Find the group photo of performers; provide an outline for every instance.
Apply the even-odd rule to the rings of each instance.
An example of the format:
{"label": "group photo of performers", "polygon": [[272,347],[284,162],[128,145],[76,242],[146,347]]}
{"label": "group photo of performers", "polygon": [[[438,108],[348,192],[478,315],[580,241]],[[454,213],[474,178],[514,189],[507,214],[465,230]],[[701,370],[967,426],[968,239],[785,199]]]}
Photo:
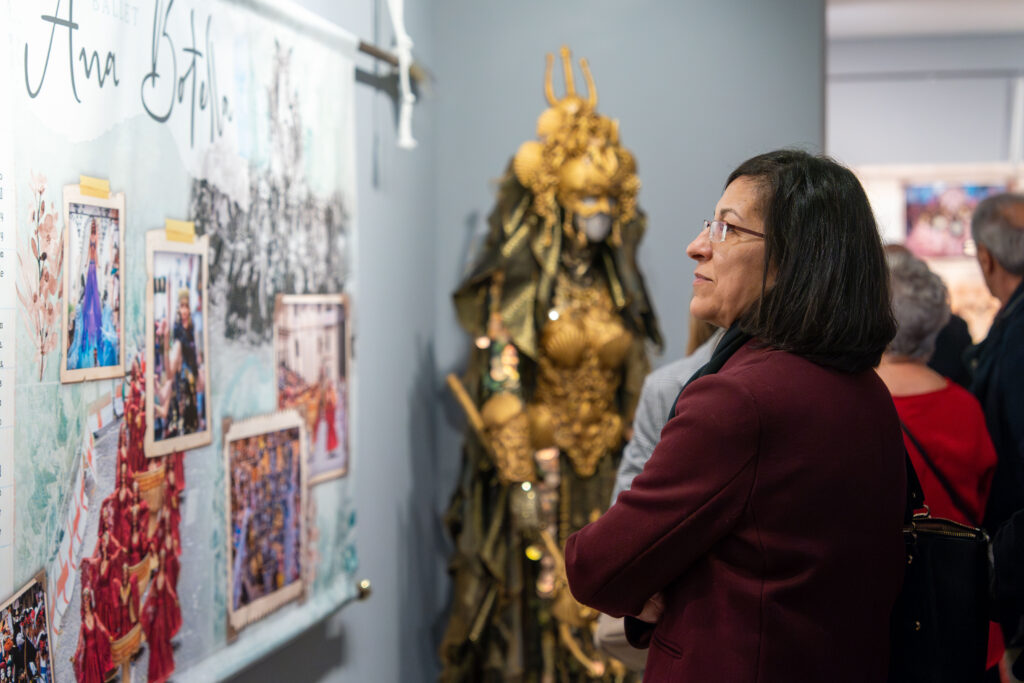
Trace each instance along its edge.
{"label": "group photo of performers", "polygon": [[313,482],[347,473],[348,451],[345,310],[343,296],[282,296],[278,303],[275,315],[275,354],[277,361],[278,408],[295,408],[305,420],[309,439],[309,472]]}
{"label": "group photo of performers", "polygon": [[184,483],[183,453],[147,459],[143,451],[145,429],[144,374],[136,362],[125,379],[128,384],[124,416],[118,435],[115,489],[100,504],[96,546],[91,556],[82,560],[81,581],[81,626],[73,664],[78,683],[102,683],[115,669],[120,671],[122,681],[130,681],[131,663],[148,648],[147,681],[153,683],[165,682],[175,669],[172,641],[183,623],[176,588],[181,564],[180,507]]}
{"label": "group photo of performers", "polygon": [[290,428],[235,440],[229,444],[231,542],[229,564],[232,577],[232,608],[238,610],[301,579],[301,547],[302,519],[300,462],[302,457],[299,428]]}
{"label": "group photo of performers", "polygon": [[203,290],[199,255],[157,251],[154,257],[153,299],[154,319],[154,441],[194,434],[207,430],[205,407],[207,381],[203,329]]}
{"label": "group photo of performers", "polygon": [[121,327],[120,318],[120,237],[118,209],[71,203],[69,213],[69,250],[70,256],[67,307],[67,370],[73,370],[119,365]]}
{"label": "group photo of performers", "polygon": [[32,582],[27,588],[0,610],[0,641],[2,648],[0,655],[0,683],[49,683],[53,681],[47,624],[45,592],[42,583]]}

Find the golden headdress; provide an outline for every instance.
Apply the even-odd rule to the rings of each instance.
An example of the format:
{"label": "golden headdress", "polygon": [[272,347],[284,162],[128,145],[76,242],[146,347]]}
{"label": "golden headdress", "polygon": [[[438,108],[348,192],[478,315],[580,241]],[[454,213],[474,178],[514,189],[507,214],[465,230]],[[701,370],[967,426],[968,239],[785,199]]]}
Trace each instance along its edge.
{"label": "golden headdress", "polygon": [[587,86],[586,100],[576,93],[570,50],[563,45],[561,52],[566,89],[565,98],[556,99],[552,85],[553,55],[547,54],[545,92],[550,107],[539,116],[537,127],[538,141],[527,141],[521,145],[513,161],[513,170],[519,182],[533,193],[533,209],[542,218],[547,231],[553,230],[560,221],[559,206],[566,211],[562,220],[565,230],[573,236],[573,215],[589,216],[599,212],[613,215],[612,244],[621,244],[620,225],[632,219],[636,212],[636,197],[640,184],[636,176],[636,165],[632,154],[620,145],[617,121],[596,113],[597,91],[586,58],[579,61]]}

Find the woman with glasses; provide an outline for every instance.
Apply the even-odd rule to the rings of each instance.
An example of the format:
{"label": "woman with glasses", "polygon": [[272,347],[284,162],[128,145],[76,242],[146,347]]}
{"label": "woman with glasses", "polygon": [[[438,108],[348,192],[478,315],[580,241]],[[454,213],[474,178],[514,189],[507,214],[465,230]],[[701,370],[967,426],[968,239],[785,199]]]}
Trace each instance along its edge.
{"label": "woman with glasses", "polygon": [[897,415],[887,389],[873,370],[895,331],[882,246],[867,198],[853,174],[829,159],[791,150],[755,156],[732,172],[713,216],[686,249],[695,265],[691,314],[728,330],[707,365],[686,384],[644,470],[605,515],[569,538],[565,554],[569,586],[578,601],[614,616],[626,616],[627,635],[635,645],[649,646],[645,681],[869,682],[887,680],[890,613],[901,584],[905,559],[901,530],[906,490],[904,454]]}

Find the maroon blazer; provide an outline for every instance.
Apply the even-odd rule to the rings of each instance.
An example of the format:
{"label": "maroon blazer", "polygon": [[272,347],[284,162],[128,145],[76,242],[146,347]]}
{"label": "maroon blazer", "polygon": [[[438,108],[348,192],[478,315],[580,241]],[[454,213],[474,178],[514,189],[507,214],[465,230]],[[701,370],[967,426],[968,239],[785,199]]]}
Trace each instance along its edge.
{"label": "maroon blazer", "polygon": [[788,353],[756,347],[752,342],[739,349],[718,373],[695,380],[685,389],[645,469],[603,517],[569,537],[564,554],[570,589],[578,601],[614,616],[638,615],[649,597],[663,592],[665,609],[657,625],[642,631],[650,646],[644,681],[787,683],[884,682],[887,676],[890,612],[902,583],[905,558],[901,530],[906,492],[904,451],[897,415],[889,392],[872,370],[853,375],[830,370]]}

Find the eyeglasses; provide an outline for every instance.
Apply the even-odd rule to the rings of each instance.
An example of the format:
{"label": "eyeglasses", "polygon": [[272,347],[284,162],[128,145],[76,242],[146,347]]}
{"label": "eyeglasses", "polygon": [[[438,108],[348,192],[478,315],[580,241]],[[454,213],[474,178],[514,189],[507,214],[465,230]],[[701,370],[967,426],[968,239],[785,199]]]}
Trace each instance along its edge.
{"label": "eyeglasses", "polygon": [[755,236],[764,239],[765,237],[764,233],[758,232],[741,227],[722,221],[716,220],[712,221],[708,220],[703,220],[703,229],[708,231],[709,239],[712,243],[720,243],[724,241],[730,229],[739,232]]}

